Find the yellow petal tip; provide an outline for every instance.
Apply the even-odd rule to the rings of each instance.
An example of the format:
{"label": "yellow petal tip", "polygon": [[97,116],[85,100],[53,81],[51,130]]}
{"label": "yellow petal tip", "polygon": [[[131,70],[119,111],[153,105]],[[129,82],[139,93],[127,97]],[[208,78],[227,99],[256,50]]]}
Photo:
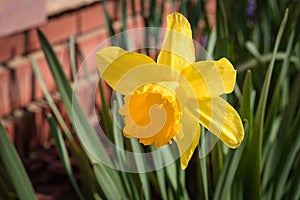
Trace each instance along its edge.
{"label": "yellow petal tip", "polygon": [[222,74],[223,83],[224,85],[226,95],[227,94],[233,92],[235,84],[236,78],[236,72],[232,64],[227,58],[224,57],[215,62],[218,67],[219,73]]}
{"label": "yellow petal tip", "polygon": [[243,141],[244,137],[244,133],[242,134],[241,134],[240,138],[235,138],[235,140],[225,141],[227,142],[223,141],[227,144],[226,145],[233,149],[235,149],[239,147]]}

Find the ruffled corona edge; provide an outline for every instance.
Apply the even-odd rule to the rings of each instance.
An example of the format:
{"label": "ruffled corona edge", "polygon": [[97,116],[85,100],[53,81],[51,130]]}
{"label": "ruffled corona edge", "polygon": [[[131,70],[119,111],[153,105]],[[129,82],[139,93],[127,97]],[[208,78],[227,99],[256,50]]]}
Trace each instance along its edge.
{"label": "ruffled corona edge", "polygon": [[[177,99],[174,91],[167,87],[163,85],[159,84],[146,84],[133,92],[132,94],[124,97],[124,106],[119,110],[120,114],[125,116],[125,126],[123,130],[124,137],[132,138],[133,137],[139,139],[139,142],[145,145],[150,145],[154,143],[155,147],[159,147],[172,142],[172,140],[176,135],[179,131],[181,125],[180,121],[181,119],[181,115],[180,106]],[[141,133],[134,133],[137,129],[137,125],[129,114],[133,115],[137,113],[132,112],[130,107],[130,100],[135,99],[137,103],[133,106],[137,107],[142,106],[150,107],[156,104],[164,108],[167,114],[167,117],[163,126],[157,133],[151,133],[152,137],[147,137]],[[160,97],[159,101],[152,105],[147,105],[149,99],[155,95]],[[145,116],[149,116],[149,110],[146,111],[148,112],[143,115]],[[138,135],[143,135],[143,138],[139,137],[135,137]],[[140,97],[144,101],[138,101]],[[136,105],[140,103],[142,105]]]}

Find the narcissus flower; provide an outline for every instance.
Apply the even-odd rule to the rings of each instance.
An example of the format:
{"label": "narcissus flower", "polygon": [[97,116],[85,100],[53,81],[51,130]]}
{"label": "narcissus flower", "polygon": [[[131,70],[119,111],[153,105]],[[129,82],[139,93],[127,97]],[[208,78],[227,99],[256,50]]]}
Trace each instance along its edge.
{"label": "narcissus flower", "polygon": [[236,73],[231,63],[225,58],[215,61],[203,61],[195,62],[195,51],[192,38],[192,33],[189,22],[184,16],[179,13],[174,13],[167,16],[167,28],[162,47],[156,62],[151,58],[145,55],[133,52],[129,52],[117,47],[110,47],[100,50],[97,54],[97,62],[102,78],[115,90],[124,95],[124,105],[119,111],[121,115],[125,116],[125,125],[123,132],[126,137],[131,137],[136,138],[145,145],[149,145],[153,144],[157,147],[170,143],[175,140],[180,154],[181,166],[185,170],[193,153],[199,142],[200,134],[200,124],[201,124],[220,139],[227,145],[232,148],[238,148],[244,137],[244,130],[240,117],[233,107],[220,97],[220,95],[233,92],[236,77]]}

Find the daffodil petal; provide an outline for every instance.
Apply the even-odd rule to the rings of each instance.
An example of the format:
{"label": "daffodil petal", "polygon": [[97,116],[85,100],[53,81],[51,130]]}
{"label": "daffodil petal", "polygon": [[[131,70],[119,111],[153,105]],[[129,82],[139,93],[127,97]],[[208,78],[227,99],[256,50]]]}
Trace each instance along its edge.
{"label": "daffodil petal", "polygon": [[224,58],[219,59],[218,61],[214,61],[214,62],[217,67],[218,71],[221,76],[223,85],[224,85],[225,93],[227,94],[231,93],[234,89],[235,84],[236,80],[236,71],[235,71],[233,66],[229,60],[224,57]]}
{"label": "daffodil petal", "polygon": [[147,64],[155,64],[155,61],[151,58],[143,54],[141,54],[133,52],[129,52],[122,49],[118,47],[109,47],[101,50],[96,54],[97,62],[99,70],[101,75],[108,84],[114,89],[115,89],[116,85],[121,78],[123,76],[131,70],[137,67]]}
{"label": "daffodil petal", "polygon": [[231,93],[234,88],[236,77],[236,72],[231,64],[225,57],[217,61],[203,61],[197,62],[192,65],[190,65],[183,70],[181,74],[190,84],[193,88],[195,92],[198,99],[210,97],[215,97],[225,93]]}
{"label": "daffodil petal", "polygon": [[[197,120],[193,115],[192,113],[185,109],[182,114],[182,118],[181,123],[182,125],[180,129],[178,134],[176,135],[175,140],[177,144],[180,156],[181,166],[182,169],[185,169],[187,167],[190,160],[193,154],[193,153],[199,142],[200,134],[200,128],[199,124]],[[184,133],[179,133],[182,132]]]}
{"label": "daffodil petal", "polygon": [[191,27],[189,22],[182,14],[178,13],[174,13],[167,16],[167,28],[161,51],[157,59],[157,63],[169,66],[179,72],[184,68],[195,61],[195,52],[193,43]]}
{"label": "daffodil petal", "polygon": [[195,117],[199,116],[199,122],[212,133],[222,140],[226,145],[232,148],[236,148],[240,145],[244,138],[244,131],[241,119],[236,110],[228,103],[220,97],[199,101],[199,109],[194,111]]}

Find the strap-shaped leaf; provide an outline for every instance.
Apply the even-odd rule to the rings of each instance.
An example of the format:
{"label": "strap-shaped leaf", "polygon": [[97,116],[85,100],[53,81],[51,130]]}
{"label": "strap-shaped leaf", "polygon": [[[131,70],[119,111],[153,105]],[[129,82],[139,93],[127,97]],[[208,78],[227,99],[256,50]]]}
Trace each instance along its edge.
{"label": "strap-shaped leaf", "polygon": [[34,190],[20,158],[15,148],[11,142],[6,132],[1,123],[0,124],[0,154],[1,160],[2,160],[6,170],[18,195],[18,197],[22,200],[31,200],[36,199]]}

